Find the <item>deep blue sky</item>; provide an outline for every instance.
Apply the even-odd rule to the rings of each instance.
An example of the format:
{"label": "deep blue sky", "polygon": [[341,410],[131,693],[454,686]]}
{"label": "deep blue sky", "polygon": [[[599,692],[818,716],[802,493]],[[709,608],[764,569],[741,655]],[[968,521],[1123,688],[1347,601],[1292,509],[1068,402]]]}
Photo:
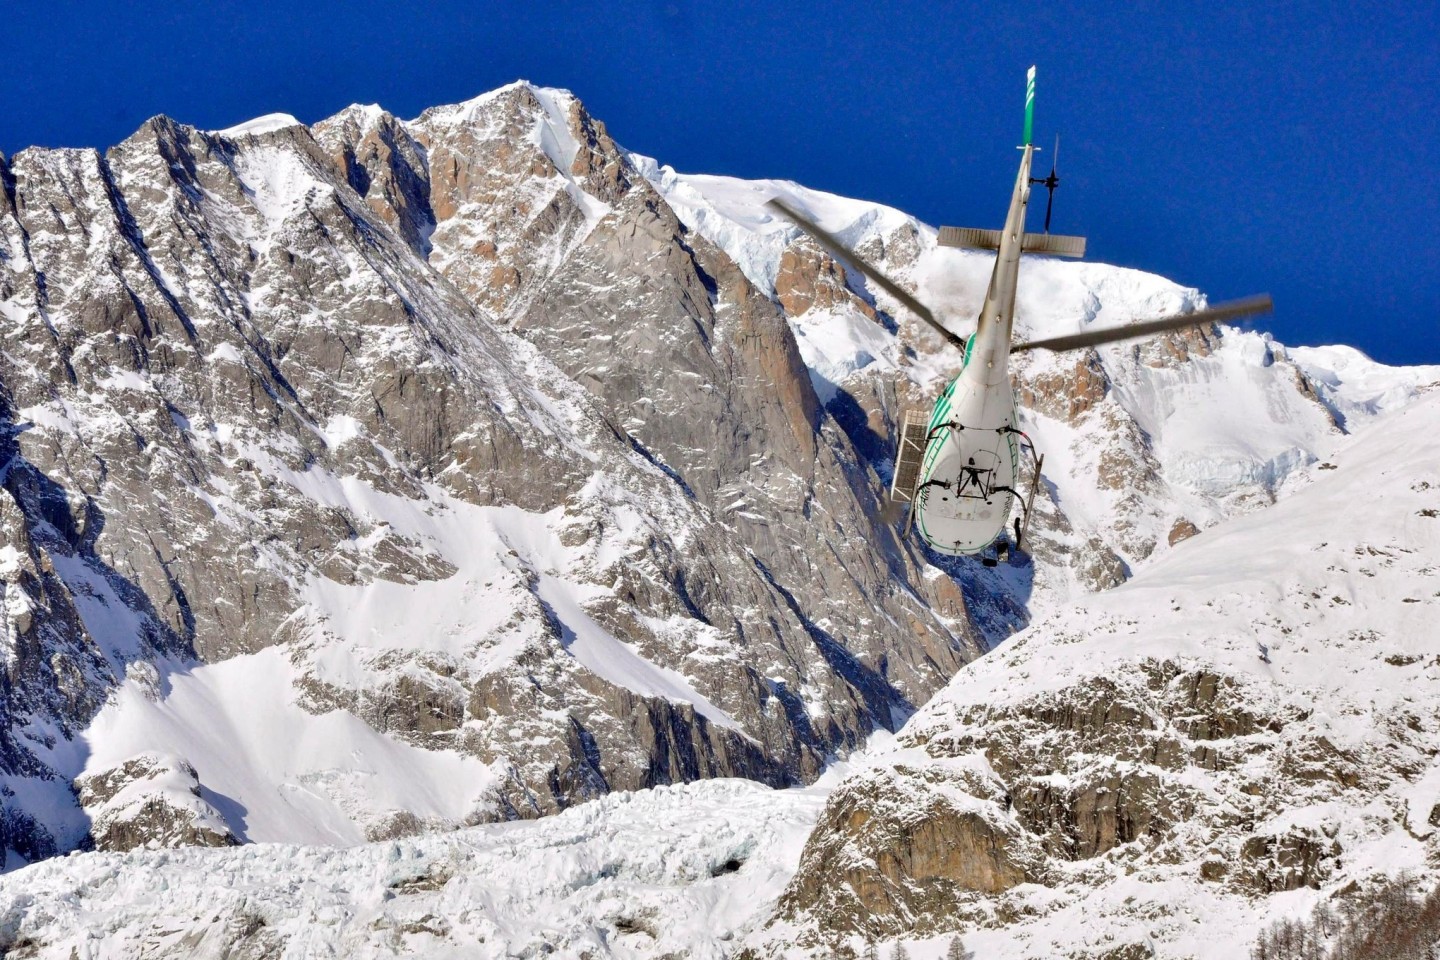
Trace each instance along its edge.
{"label": "deep blue sky", "polygon": [[1440,48],[1437,3],[1066,2],[949,4],[621,3],[348,2],[62,3],[11,0],[0,27],[0,152],[32,145],[111,146],[157,112],[209,129],[279,110],[311,123],[353,102],[377,102],[407,119],[430,105],[459,101],[519,77],[574,90],[622,144],[686,171],[794,179],[814,187],[890,203],[934,223],[999,227],[1014,171],[1026,66],[1040,64],[1037,142],[1063,135],[1056,231],[1088,235],[1091,258],[1152,270],[1204,289],[1216,300],[1269,290],[1278,312],[1262,324],[1290,344],[1349,342],[1390,363],[1440,362]]}

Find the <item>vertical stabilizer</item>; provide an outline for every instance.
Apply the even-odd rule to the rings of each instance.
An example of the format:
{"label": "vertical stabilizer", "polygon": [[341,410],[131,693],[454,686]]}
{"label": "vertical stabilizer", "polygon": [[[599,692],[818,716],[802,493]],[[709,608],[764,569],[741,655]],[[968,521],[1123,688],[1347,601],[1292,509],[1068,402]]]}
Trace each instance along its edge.
{"label": "vertical stabilizer", "polygon": [[1028,146],[1032,145],[1033,121],[1036,78],[1036,66],[1032,65],[1027,72],[1027,84],[1025,104],[1024,138],[1023,145]]}

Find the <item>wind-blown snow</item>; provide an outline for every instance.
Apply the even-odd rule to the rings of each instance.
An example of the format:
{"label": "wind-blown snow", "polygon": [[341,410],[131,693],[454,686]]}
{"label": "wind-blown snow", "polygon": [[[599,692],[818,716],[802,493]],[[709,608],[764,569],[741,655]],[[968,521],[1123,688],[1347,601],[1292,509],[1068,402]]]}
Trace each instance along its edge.
{"label": "wind-blown snow", "polygon": [[1376,417],[1405,406],[1419,393],[1440,389],[1440,365],[1395,367],[1377,363],[1353,347],[1338,345],[1319,347],[1293,347],[1288,350],[1289,355],[1306,374],[1322,398],[1350,430],[1360,427]]}
{"label": "wind-blown snow", "polygon": [[258,117],[234,126],[211,132],[217,136],[234,139],[242,136],[264,134],[289,127],[302,125],[298,119],[286,113],[273,113]]}

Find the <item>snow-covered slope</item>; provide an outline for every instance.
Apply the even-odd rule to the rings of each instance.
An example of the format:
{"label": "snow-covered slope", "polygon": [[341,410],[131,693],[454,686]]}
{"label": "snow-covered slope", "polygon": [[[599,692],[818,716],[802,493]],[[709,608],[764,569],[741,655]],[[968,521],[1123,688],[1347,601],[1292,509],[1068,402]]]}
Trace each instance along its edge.
{"label": "snow-covered slope", "polygon": [[259,844],[227,850],[135,851],[124,854],[91,854],[49,861],[0,878],[0,953],[42,960],[186,957],[198,960],[266,956],[374,958],[673,957],[718,960],[732,956],[736,939],[764,923],[769,906],[788,880],[824,796],[821,789],[774,791],[746,781],[720,780],[600,799],[538,822],[479,827],[441,835],[344,848]]}
{"label": "snow-covered slope", "polygon": [[[871,933],[904,939],[962,932],[979,954],[998,958],[1136,956],[1216,958],[1242,956],[1263,925],[1406,870],[1432,877],[1440,848],[1440,634],[1440,472],[1440,395],[1384,418],[1375,429],[1337,445],[1327,462],[1302,472],[1290,497],[1264,511],[1229,521],[1158,560],[1127,584],[1042,619],[964,671],[904,729],[893,751],[837,787],[783,903],[786,935]],[[946,859],[969,844],[983,844],[987,857]]]}
{"label": "snow-covered slope", "polygon": [[264,134],[289,127],[302,125],[299,120],[287,113],[273,113],[258,117],[224,129],[212,132],[217,136],[232,139],[247,136]]}
{"label": "snow-covered slope", "polygon": [[1352,347],[1338,346],[1292,348],[1289,352],[1344,427],[1351,430],[1361,427],[1378,416],[1407,405],[1417,396],[1440,388],[1440,366],[1391,367],[1374,361]]}
{"label": "snow-covered slope", "polygon": [[[744,947],[768,956],[832,956],[831,937],[904,941],[915,960],[940,960],[957,931],[978,955],[1002,958],[1137,956],[1214,959],[1243,956],[1259,927],[1389,874],[1433,871],[1440,799],[1440,729],[1432,706],[1440,692],[1440,638],[1430,626],[1440,595],[1434,558],[1440,555],[1440,399],[1430,398],[1332,451],[1333,468],[1305,470],[1292,497],[1183,545],[1124,586],[1039,622],[963,672],[900,735],[806,790],[775,791],[740,781],[720,781],[606,797],[544,820],[345,848],[255,844],[236,849],[87,854],[49,861],[0,878],[0,943],[41,959],[84,947],[93,956],[226,956],[326,950],[357,957],[412,953],[433,956],[733,957]],[[991,853],[971,861],[1015,878],[987,894],[944,883],[945,849],[927,849],[938,836],[959,847],[976,829],[990,830]],[[909,847],[874,875],[874,850],[903,822]],[[860,824],[841,860],[819,860],[844,823]],[[960,814],[974,819],[954,836],[936,830]],[[905,875],[925,855],[941,874]]]}
{"label": "snow-covered slope", "polygon": [[700,174],[681,174],[649,157],[629,152],[628,157],[642,175],[652,182],[686,225],[727,252],[755,285],[773,293],[783,252],[801,233],[795,225],[764,208],[771,199],[780,198],[853,248],[919,222],[895,208],[811,189],[793,181],[768,179],[752,180]]}

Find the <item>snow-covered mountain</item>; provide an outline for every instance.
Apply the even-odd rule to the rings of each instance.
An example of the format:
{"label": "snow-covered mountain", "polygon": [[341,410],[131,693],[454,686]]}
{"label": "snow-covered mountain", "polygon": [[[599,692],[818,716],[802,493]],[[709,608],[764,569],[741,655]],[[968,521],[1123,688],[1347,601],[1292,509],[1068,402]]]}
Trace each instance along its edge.
{"label": "snow-covered mountain", "polygon": [[230,850],[142,850],[51,859],[0,879],[0,942],[33,958],[64,958],[83,946],[93,956],[383,956],[800,957],[860,955],[864,942],[903,941],[914,960],[939,960],[957,934],[980,956],[1003,958],[1243,957],[1263,925],[1347,897],[1403,872],[1433,880],[1440,847],[1440,638],[1431,625],[1439,598],[1440,397],[1429,397],[1364,436],[1341,439],[1283,503],[1190,540],[1126,584],[1047,617],[964,670],[901,731],[810,787],[775,790],[733,779],[609,796],[539,821],[497,825],[347,848],[252,845]]}
{"label": "snow-covered mountain", "polygon": [[[1016,373],[1030,431],[1047,457],[1033,562],[994,570],[925,556],[879,519],[894,424],[905,406],[926,404],[960,359],[764,208],[779,193],[913,286],[959,328],[975,312],[989,272],[985,255],[936,248],[934,229],[898,211],[785,183],[684,175],[621,148],[571,94],[520,83],[404,121],[362,105],[308,127],[283,114],[208,133],[159,117],[110,151],[30,149],[0,160],[0,413],[4,416],[0,562],[6,618],[0,723],[0,834],[8,868],[82,847],[278,842],[341,846],[556,812],[615,791],[733,776],[779,787],[807,783],[877,729],[895,729],[966,663],[1024,626],[1182,555],[1194,535],[1290,499],[1343,443],[1440,384],[1440,368],[1384,368],[1343,347],[1287,350],[1263,334],[1220,328],[1080,354],[1027,356]],[[1040,336],[1199,306],[1202,294],[1139,271],[1036,259],[1022,267],[1020,332]]]}
{"label": "snow-covered mountain", "polygon": [[788,936],[915,938],[961,930],[981,955],[995,957],[1246,957],[1260,926],[1411,870],[1432,885],[1440,852],[1440,567],[1440,396],[1430,396],[1359,437],[1340,439],[1326,459],[1295,478],[1296,492],[1264,512],[1231,521],[1148,567],[1129,583],[1047,616],[965,670],[906,726],[894,746],[833,791],[779,912]]}
{"label": "snow-covered mountain", "polygon": [[4,162],[0,311],[11,346],[3,356],[9,562],[4,761],[8,846],[29,860],[84,843],[93,816],[70,798],[74,778],[190,765],[206,810],[197,812],[190,791],[153,791],[165,828],[218,813],[232,838],[345,842],[479,820],[543,814],[609,791],[730,774],[777,784],[804,782],[875,729],[895,726],[982,648],[959,592],[926,578],[922,559],[876,520],[878,490],[848,438],[819,405],[783,314],[716,249],[689,233],[572,96],[519,84],[403,124],[376,108],[353,108],[312,128],[270,120],[211,135],[158,117],[110,152],[27,150]]}

